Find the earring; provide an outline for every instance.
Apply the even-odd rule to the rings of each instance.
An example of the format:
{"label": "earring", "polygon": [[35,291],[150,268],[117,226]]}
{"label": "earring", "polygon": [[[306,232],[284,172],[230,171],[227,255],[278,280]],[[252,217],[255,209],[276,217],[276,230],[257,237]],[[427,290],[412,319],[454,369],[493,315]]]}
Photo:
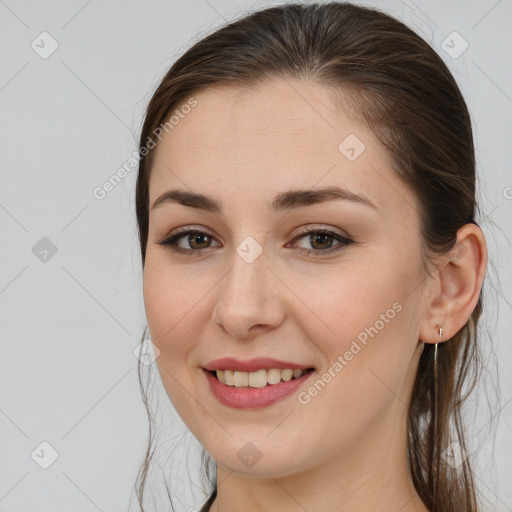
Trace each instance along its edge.
{"label": "earring", "polygon": [[434,375],[437,380],[437,347],[438,343],[442,341],[442,339],[443,329],[441,325],[438,325],[436,330],[439,336],[439,342],[436,342],[434,348]]}
{"label": "earring", "polygon": [[[434,374],[433,391],[433,395],[431,405],[431,418],[430,422],[431,426],[432,437],[434,440],[437,439],[438,421],[438,395],[437,372],[437,345],[442,341],[443,329],[441,325],[436,325],[436,331],[439,337],[439,341],[435,343],[434,348],[434,356],[433,360],[434,364]],[[436,502],[437,486],[438,485],[434,485],[433,494],[434,492],[434,503]],[[432,454],[432,458],[434,457]]]}

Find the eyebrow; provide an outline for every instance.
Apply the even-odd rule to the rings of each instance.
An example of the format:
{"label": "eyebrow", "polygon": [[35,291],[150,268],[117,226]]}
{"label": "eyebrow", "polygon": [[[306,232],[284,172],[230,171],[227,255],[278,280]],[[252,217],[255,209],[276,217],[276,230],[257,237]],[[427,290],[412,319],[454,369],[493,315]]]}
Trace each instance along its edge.
{"label": "eyebrow", "polygon": [[[365,196],[351,192],[349,190],[336,186],[317,189],[292,190],[278,194],[269,206],[270,211],[276,213],[286,210],[325,202],[333,200],[343,200],[365,205],[379,211],[379,208]],[[188,191],[178,190],[169,190],[158,197],[151,208],[154,209],[166,203],[174,203],[189,207],[203,210],[209,212],[220,214],[223,208],[222,203],[213,197],[203,194]]]}

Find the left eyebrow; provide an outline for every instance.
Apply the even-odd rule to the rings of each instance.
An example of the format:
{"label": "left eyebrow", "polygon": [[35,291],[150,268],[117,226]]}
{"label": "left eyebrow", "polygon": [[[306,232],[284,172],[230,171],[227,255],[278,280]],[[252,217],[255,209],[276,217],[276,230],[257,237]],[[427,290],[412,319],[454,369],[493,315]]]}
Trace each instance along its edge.
{"label": "left eyebrow", "polygon": [[331,186],[313,190],[309,189],[303,190],[293,190],[283,193],[277,195],[270,206],[271,211],[278,213],[283,210],[311,205],[333,200],[344,200],[365,205],[379,211],[376,205],[363,195],[357,194],[346,189],[336,186]]}
{"label": "left eyebrow", "polygon": [[[333,200],[343,200],[365,205],[379,211],[378,207],[366,197],[337,186],[333,186],[313,190],[309,189],[299,190],[292,190],[278,194],[269,206],[270,211],[276,213],[285,210],[307,206]],[[194,208],[214,213],[221,213],[223,207],[221,202],[210,196],[198,193],[180,190],[169,190],[161,195],[155,200],[151,209],[154,209],[163,204],[168,203],[175,203]]]}

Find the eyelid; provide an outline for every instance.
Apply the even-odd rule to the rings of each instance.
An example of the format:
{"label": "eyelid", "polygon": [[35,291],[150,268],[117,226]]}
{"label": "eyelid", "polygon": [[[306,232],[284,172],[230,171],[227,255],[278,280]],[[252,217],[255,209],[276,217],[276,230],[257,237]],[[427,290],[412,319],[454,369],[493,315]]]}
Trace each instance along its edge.
{"label": "eyelid", "polygon": [[[304,234],[308,234],[312,232],[325,232],[335,234],[343,238],[350,239],[351,237],[347,233],[336,231],[336,228],[330,227],[325,227],[325,225],[311,224],[306,224],[295,229],[293,240]],[[190,234],[197,233],[206,234],[212,238],[216,238],[208,229],[198,225],[189,225],[180,227],[173,231],[162,239],[165,240],[173,238],[180,234]]]}
{"label": "eyelid", "polygon": [[351,238],[349,234],[341,231],[336,228],[320,224],[307,224],[299,227],[295,230],[296,236],[298,235],[307,234],[311,232],[326,232],[338,235],[338,236],[344,238],[349,239]]}
{"label": "eyelid", "polygon": [[[318,257],[342,250],[345,247],[355,242],[349,234],[341,233],[335,228],[322,225],[307,224],[299,227],[295,230],[295,234],[291,242],[293,243],[309,234],[324,233],[329,235],[339,242],[339,243],[325,250],[312,250],[294,246],[292,247],[299,253],[308,255],[313,254]],[[206,250],[212,247],[201,249],[185,249],[176,245],[175,241],[185,235],[198,234],[203,234],[211,238],[216,241],[216,237],[211,234],[207,228],[191,225],[178,228],[168,235],[155,241],[160,245],[167,247],[170,251],[191,256],[201,255]]]}
{"label": "eyelid", "polygon": [[213,235],[209,229],[199,225],[186,225],[188,226],[184,226],[177,228],[171,232],[168,236],[169,237],[174,236],[180,233],[187,233],[191,231],[194,232],[199,232],[207,234],[213,237]]}

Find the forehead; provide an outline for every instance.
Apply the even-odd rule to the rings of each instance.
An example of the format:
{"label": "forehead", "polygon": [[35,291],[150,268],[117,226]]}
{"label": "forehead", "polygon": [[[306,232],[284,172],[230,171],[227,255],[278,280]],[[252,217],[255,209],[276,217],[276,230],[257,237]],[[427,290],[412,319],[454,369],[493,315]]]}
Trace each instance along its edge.
{"label": "forehead", "polygon": [[260,197],[273,197],[276,193],[293,188],[312,188],[319,186],[339,185],[366,196],[383,208],[397,208],[397,199],[407,197],[410,206],[415,203],[412,195],[395,175],[389,155],[373,134],[358,121],[351,108],[340,108],[326,87],[301,81],[276,79],[253,87],[240,88],[217,86],[204,89],[192,95],[197,105],[180,116],[177,124],[164,135],[156,150],[150,181],[150,204],[168,188],[181,188],[218,196],[224,202],[237,199],[245,204]]}

